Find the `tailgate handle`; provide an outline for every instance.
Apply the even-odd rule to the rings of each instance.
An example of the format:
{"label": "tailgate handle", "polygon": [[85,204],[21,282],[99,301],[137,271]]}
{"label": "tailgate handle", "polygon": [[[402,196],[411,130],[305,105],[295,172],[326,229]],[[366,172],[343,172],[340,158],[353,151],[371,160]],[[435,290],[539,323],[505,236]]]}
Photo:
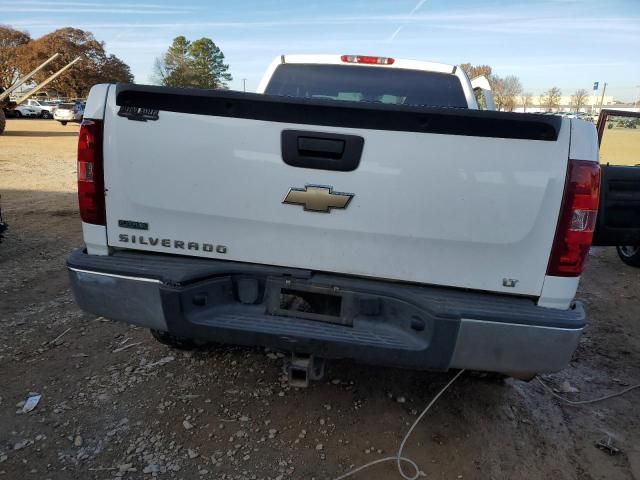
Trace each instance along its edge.
{"label": "tailgate handle", "polygon": [[362,153],[364,138],[359,136],[295,130],[283,130],[281,136],[282,159],[286,164],[296,167],[340,171],[353,171],[358,167]]}
{"label": "tailgate handle", "polygon": [[314,137],[300,136],[298,139],[298,154],[328,158],[341,159],[344,152],[345,144],[345,140],[338,140]]}

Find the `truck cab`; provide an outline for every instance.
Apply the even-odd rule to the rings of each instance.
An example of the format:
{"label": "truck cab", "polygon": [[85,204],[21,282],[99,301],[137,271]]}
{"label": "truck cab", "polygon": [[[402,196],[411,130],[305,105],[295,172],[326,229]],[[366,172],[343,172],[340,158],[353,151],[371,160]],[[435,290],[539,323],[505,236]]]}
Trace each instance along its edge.
{"label": "truck cab", "polygon": [[257,89],[257,93],[289,97],[343,101],[419,106],[435,106],[447,108],[464,108],[476,110],[478,106],[471,83],[464,71],[456,66],[432,62],[357,55],[288,55],[275,59],[268,68]]}

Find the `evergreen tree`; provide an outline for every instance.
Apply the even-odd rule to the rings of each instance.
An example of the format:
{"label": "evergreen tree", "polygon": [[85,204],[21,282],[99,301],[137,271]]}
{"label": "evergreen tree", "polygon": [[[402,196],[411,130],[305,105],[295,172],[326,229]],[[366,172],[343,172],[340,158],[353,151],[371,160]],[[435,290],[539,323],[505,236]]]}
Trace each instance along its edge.
{"label": "evergreen tree", "polygon": [[200,88],[225,88],[232,77],[228,72],[229,66],[224,63],[224,54],[220,49],[211,39],[204,37],[191,42],[182,35],[174,39],[172,44],[162,58],[156,60],[156,73],[159,83],[165,86]]}

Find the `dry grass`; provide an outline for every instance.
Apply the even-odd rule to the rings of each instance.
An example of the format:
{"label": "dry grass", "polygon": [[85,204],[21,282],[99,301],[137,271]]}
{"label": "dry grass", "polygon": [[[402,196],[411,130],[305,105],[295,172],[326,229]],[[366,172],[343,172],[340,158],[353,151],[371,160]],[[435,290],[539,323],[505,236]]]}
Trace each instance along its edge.
{"label": "dry grass", "polygon": [[76,194],[76,153],[79,125],[74,123],[63,126],[58,121],[39,119],[8,119],[5,132],[0,138],[0,191],[12,190],[28,192],[68,192]]}
{"label": "dry grass", "polygon": [[635,165],[640,164],[640,129],[621,128],[605,129],[600,150],[600,159],[601,163],[609,163],[615,165]]}

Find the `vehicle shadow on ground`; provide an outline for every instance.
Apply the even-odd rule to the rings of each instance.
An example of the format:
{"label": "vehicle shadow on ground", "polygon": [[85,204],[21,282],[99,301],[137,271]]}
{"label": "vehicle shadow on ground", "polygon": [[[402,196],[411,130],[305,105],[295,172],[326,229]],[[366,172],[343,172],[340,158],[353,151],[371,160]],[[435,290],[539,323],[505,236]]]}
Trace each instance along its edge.
{"label": "vehicle shadow on ground", "polygon": [[4,132],[3,136],[28,137],[67,137],[78,136],[78,130],[71,130],[63,132],[58,132],[44,131],[40,132],[36,131],[32,131],[12,130],[8,129]]}
{"label": "vehicle shadow on ground", "polygon": [[[451,370],[446,372],[434,371],[424,371],[364,364],[351,359],[326,359],[324,375],[320,380],[309,382],[309,392],[313,391],[325,384],[357,385],[357,390],[366,397],[383,395],[400,403],[409,396],[418,401],[427,401],[459,371]],[[213,362],[218,356],[232,355],[240,359],[249,355],[265,355],[265,348],[212,343],[208,343],[197,348],[192,352],[202,358]],[[500,397],[512,382],[527,383],[498,374],[470,371],[466,371],[456,383],[465,385],[478,384],[491,386],[496,390],[495,396]],[[281,361],[281,374],[285,375],[291,352],[277,350],[277,354]],[[169,351],[180,352],[170,347]],[[460,387],[463,391],[467,387]]]}
{"label": "vehicle shadow on ground", "polygon": [[[10,218],[15,222],[21,215],[30,214],[39,214],[53,216],[61,216],[60,211],[78,211],[78,199],[76,191],[57,191],[17,189],[7,188],[3,187],[0,181],[0,198],[3,216],[5,219]],[[42,225],[37,225],[34,227],[42,227]]]}
{"label": "vehicle shadow on ground", "polygon": [[60,192],[29,190],[16,190],[2,187],[2,175],[0,171],[0,204],[3,220],[8,226],[7,230],[3,233],[3,239],[0,245],[0,263],[12,259],[14,255],[18,255],[27,251],[41,251],[51,245],[75,247],[82,244],[81,231],[81,222],[78,209],[78,198],[76,192]]}

